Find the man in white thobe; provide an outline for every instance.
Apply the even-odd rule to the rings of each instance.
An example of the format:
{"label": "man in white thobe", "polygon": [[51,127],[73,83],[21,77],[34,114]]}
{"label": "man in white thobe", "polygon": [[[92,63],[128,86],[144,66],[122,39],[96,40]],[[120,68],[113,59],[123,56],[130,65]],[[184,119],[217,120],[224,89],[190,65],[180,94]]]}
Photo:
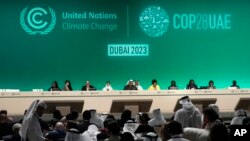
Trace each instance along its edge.
{"label": "man in white thobe", "polygon": [[39,121],[41,116],[43,115],[44,111],[47,107],[47,106],[44,102],[40,100],[36,100],[31,104],[26,113],[23,120],[22,125],[20,132],[21,137],[22,141],[45,141],[49,140],[47,139],[43,136],[43,134]]}
{"label": "man in white thobe", "polygon": [[183,96],[179,101],[180,104],[182,104],[182,109],[180,109],[175,113],[174,120],[179,122],[180,123],[181,123],[183,128],[187,127],[191,127],[200,128],[202,127],[202,115],[198,109],[192,103],[189,97],[187,96]]}
{"label": "man in white thobe", "polygon": [[166,124],[166,121],[163,116],[160,110],[161,109],[157,109],[153,110],[154,119],[153,117],[148,123],[150,126],[155,127],[159,127],[163,125],[165,122]]}

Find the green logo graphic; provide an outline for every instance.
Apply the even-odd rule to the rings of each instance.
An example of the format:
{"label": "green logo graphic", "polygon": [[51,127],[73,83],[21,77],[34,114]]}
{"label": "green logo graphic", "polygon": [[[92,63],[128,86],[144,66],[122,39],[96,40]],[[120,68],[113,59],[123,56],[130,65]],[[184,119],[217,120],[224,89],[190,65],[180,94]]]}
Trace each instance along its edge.
{"label": "green logo graphic", "polygon": [[[55,26],[56,22],[56,17],[55,13],[52,9],[48,7],[48,9],[50,13],[50,15],[48,15],[48,13],[44,8],[38,7],[33,8],[28,11],[28,7],[27,7],[23,9],[20,16],[20,23],[22,28],[29,34],[34,35],[38,34],[43,35],[45,35],[52,31]],[[47,22],[50,21],[52,22]]]}
{"label": "green logo graphic", "polygon": [[151,6],[147,8],[141,13],[141,14],[139,18],[139,23],[140,27],[148,36],[153,37],[157,37],[161,36],[167,31],[169,24],[169,17],[165,10],[159,6]]}

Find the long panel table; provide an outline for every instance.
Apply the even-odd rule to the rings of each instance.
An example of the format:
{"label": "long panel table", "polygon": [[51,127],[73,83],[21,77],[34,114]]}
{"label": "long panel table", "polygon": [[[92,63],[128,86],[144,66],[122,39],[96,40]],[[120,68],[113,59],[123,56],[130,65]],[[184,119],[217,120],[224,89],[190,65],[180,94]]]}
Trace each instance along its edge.
{"label": "long panel table", "polygon": [[80,112],[86,109],[96,109],[100,113],[106,112],[110,113],[112,102],[117,101],[130,101],[135,102],[146,100],[152,101],[152,104],[149,108],[149,112],[157,108],[161,109],[163,113],[173,113],[178,105],[178,99],[183,96],[187,95],[194,101],[205,101],[211,98],[219,107],[221,112],[233,112],[237,106],[242,106],[246,109],[250,110],[250,89],[238,89],[234,90],[226,89],[216,90],[173,90],[151,91],[93,91],[54,91],[32,92],[0,92],[0,109],[6,109],[10,115],[22,115],[24,111],[33,101],[37,99],[41,99],[48,102],[52,101],[62,103],[72,103],[81,101],[85,104],[82,105],[83,107]]}

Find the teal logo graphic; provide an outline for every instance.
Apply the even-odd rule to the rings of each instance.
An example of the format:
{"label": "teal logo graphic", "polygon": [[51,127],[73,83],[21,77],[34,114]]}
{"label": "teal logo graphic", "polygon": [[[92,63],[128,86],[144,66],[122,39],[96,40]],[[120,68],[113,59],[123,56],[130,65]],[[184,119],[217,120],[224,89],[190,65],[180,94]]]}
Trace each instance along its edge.
{"label": "teal logo graphic", "polygon": [[50,8],[46,9],[39,7],[37,7],[30,9],[27,7],[23,9],[20,16],[20,23],[22,28],[29,34],[34,35],[38,34],[43,35],[45,35],[49,33],[54,29],[56,22],[56,16],[54,11]]}
{"label": "teal logo graphic", "polygon": [[153,37],[157,37],[161,36],[167,31],[169,24],[169,17],[167,13],[164,9],[159,6],[151,6],[147,8],[146,8],[141,14],[139,18],[139,23],[140,27],[148,36]]}

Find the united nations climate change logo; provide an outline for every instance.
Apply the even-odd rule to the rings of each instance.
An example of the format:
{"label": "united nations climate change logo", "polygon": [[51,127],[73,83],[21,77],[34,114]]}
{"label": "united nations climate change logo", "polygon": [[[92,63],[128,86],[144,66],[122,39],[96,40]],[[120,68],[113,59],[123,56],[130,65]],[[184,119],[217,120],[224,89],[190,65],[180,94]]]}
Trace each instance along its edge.
{"label": "united nations climate change logo", "polygon": [[[45,35],[52,31],[55,26],[56,22],[56,16],[54,11],[53,11],[49,6],[47,10],[43,8],[39,7],[37,7],[30,9],[27,7],[23,9],[20,16],[20,23],[22,28],[29,34],[34,35],[38,34],[43,35]],[[48,10],[49,12],[51,14],[48,14]],[[51,22],[48,22],[49,21]]]}
{"label": "united nations climate change logo", "polygon": [[161,36],[167,31],[169,24],[169,17],[167,13],[164,9],[159,6],[151,6],[147,8],[146,8],[141,14],[139,18],[139,23],[140,27],[148,36],[153,37],[157,37]]}

